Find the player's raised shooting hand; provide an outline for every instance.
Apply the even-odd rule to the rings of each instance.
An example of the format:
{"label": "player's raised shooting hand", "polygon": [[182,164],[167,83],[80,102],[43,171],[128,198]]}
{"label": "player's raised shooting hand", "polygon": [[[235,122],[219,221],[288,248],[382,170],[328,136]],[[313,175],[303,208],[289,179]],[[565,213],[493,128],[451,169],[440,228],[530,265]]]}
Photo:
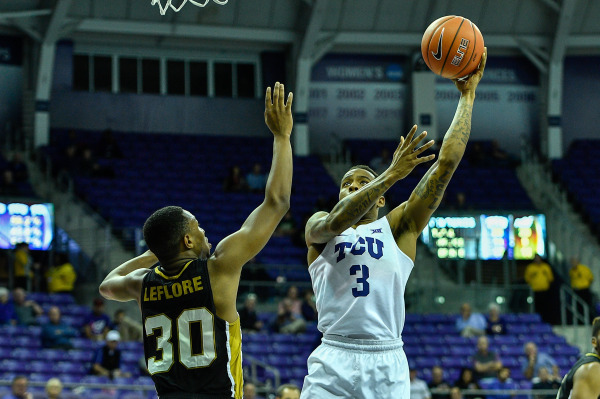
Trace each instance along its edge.
{"label": "player's raised shooting hand", "polygon": [[460,79],[454,80],[455,85],[463,95],[468,94],[475,94],[476,88],[483,76],[484,71],[487,59],[487,47],[484,47],[484,52],[481,58],[480,64],[476,70],[472,73],[465,79]]}
{"label": "player's raised shooting hand", "polygon": [[290,137],[293,125],[293,120],[291,110],[293,98],[293,92],[288,93],[287,102],[284,101],[285,93],[284,85],[277,82],[273,89],[273,93],[271,93],[271,87],[266,88],[265,103],[265,122],[271,131],[276,136],[282,135]]}
{"label": "player's raised shooting hand", "polygon": [[416,148],[417,144],[426,137],[427,133],[423,131],[419,136],[415,137],[414,136],[417,129],[417,125],[414,125],[406,138],[402,137],[400,143],[394,153],[391,164],[384,173],[390,173],[398,180],[402,179],[408,175],[417,165],[434,159],[435,155],[433,154],[423,157],[418,156],[434,144],[434,140],[431,140],[420,147]]}

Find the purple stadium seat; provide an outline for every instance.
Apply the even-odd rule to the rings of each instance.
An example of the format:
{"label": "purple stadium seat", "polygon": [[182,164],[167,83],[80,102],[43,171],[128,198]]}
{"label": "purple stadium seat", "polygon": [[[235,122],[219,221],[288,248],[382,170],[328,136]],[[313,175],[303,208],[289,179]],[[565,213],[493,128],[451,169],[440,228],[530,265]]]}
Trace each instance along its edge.
{"label": "purple stadium seat", "polygon": [[39,360],[43,360],[51,362],[54,362],[68,360],[68,356],[67,352],[61,349],[42,349],[37,351],[37,357]]}
{"label": "purple stadium seat", "polygon": [[9,356],[6,357],[8,357],[17,360],[26,360],[28,361],[33,360],[37,358],[37,351],[34,349],[22,348],[18,348],[11,351]]}
{"label": "purple stadium seat", "polygon": [[110,379],[109,378],[105,376],[91,375],[87,375],[83,377],[80,380],[81,383],[96,384],[106,384],[110,383]]}
{"label": "purple stadium seat", "polygon": [[71,341],[72,344],[75,349],[80,349],[90,351],[94,351],[98,346],[99,348],[99,344],[86,338],[72,338]]}
{"label": "purple stadium seat", "polygon": [[137,363],[143,355],[143,352],[141,353],[137,351],[122,351],[121,356],[121,360],[126,363]]}
{"label": "purple stadium seat", "polygon": [[83,350],[70,350],[66,353],[69,361],[74,362],[91,362],[94,355],[95,354],[91,351]]}
{"label": "purple stadium seat", "polygon": [[145,376],[141,376],[137,378],[136,379],[134,383],[136,385],[146,386],[150,386],[153,387],[154,385],[154,383],[151,377]]}
{"label": "purple stadium seat", "polygon": [[[83,377],[78,375],[64,374],[59,374],[57,377],[64,383],[79,383]],[[52,372],[52,376],[56,376],[56,374]]]}

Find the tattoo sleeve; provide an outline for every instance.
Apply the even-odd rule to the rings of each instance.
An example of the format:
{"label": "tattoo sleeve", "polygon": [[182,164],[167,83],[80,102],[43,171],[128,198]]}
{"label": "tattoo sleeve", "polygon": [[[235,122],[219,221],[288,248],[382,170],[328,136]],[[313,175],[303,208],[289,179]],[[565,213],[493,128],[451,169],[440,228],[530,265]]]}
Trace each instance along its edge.
{"label": "tattoo sleeve", "polygon": [[343,230],[353,225],[370,209],[374,206],[377,201],[391,186],[381,175],[378,178],[372,181],[369,185],[339,201],[329,214],[334,222],[335,226]]}

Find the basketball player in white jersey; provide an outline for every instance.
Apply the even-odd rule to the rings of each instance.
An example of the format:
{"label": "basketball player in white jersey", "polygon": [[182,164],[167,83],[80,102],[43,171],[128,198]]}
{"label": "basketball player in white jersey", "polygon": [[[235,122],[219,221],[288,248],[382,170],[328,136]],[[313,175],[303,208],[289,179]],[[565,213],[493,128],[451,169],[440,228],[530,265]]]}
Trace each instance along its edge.
{"label": "basketball player in white jersey", "polygon": [[308,221],[305,227],[309,269],[315,294],[318,313],[318,328],[323,334],[322,344],[308,358],[308,374],[304,381],[301,399],[353,398],[358,399],[410,399],[409,369],[401,338],[405,315],[404,294],[405,286],[414,264],[417,239],[438,206],[450,179],[462,158],[470,133],[472,111],[476,88],[483,75],[487,57],[487,49],[478,68],[466,81],[454,81],[461,94],[453,122],[444,137],[437,161],[429,169],[406,202],[401,204],[380,220],[377,210],[385,204],[384,193],[394,184],[408,175],[416,165],[431,160],[434,156],[418,157],[433,141],[415,149],[418,142],[426,136],[425,132],[415,138],[416,126],[412,128],[406,139],[402,138],[389,168],[379,175],[366,166],[353,166],[342,178],[338,202],[331,212],[317,212]]}

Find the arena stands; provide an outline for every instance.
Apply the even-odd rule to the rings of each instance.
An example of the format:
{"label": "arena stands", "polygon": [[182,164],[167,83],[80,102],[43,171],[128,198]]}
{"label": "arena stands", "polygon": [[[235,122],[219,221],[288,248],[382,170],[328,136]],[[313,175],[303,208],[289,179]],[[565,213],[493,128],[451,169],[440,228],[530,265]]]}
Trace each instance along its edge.
{"label": "arena stands", "polygon": [[[107,394],[106,387],[99,385],[95,388],[77,388],[77,384],[114,384],[118,387],[108,394],[120,399],[132,398],[147,399],[155,397],[151,379],[143,374],[138,364],[143,355],[143,348],[141,342],[120,342],[119,347],[122,351],[123,370],[131,373],[132,377],[110,380],[106,377],[89,375],[94,351],[103,344],[80,337],[72,338],[73,350],[41,349],[41,326],[22,327],[6,325],[0,327],[0,380],[10,380],[16,375],[24,374],[32,382],[43,382],[52,377],[57,377],[72,388],[66,390],[68,397],[87,397],[99,399]],[[456,381],[461,368],[472,366],[471,357],[476,351],[476,338],[463,338],[454,330],[455,314],[407,314],[405,330],[403,336],[405,351],[410,363],[420,371],[423,378],[429,382],[433,365],[443,366],[448,381]],[[538,314],[505,314],[508,334],[490,337],[490,349],[498,353],[504,365],[510,368],[512,377],[524,389],[530,388],[532,383],[523,376],[522,368],[526,361],[523,351],[524,342],[534,341],[542,351],[552,356],[557,362],[563,375],[580,355],[579,349],[567,344],[564,338],[553,333],[551,327],[542,322]],[[300,334],[277,334],[266,328],[257,333],[243,335],[244,367],[248,373],[251,361],[257,359],[279,370],[282,383],[289,382],[301,385],[306,372],[306,360],[311,351],[319,344],[320,336],[315,323],[308,323],[307,332]],[[32,293],[28,296],[39,303],[46,310],[51,306],[59,306],[65,322],[78,330],[82,321],[91,311],[89,307],[76,304],[71,295]],[[273,372],[258,368],[258,383],[274,382]],[[258,314],[267,327],[276,315],[272,313],[265,312]],[[126,385],[148,390],[140,392],[117,388]],[[33,392],[38,398],[43,392],[34,387]],[[46,316],[41,316],[39,320],[43,324]]]}

